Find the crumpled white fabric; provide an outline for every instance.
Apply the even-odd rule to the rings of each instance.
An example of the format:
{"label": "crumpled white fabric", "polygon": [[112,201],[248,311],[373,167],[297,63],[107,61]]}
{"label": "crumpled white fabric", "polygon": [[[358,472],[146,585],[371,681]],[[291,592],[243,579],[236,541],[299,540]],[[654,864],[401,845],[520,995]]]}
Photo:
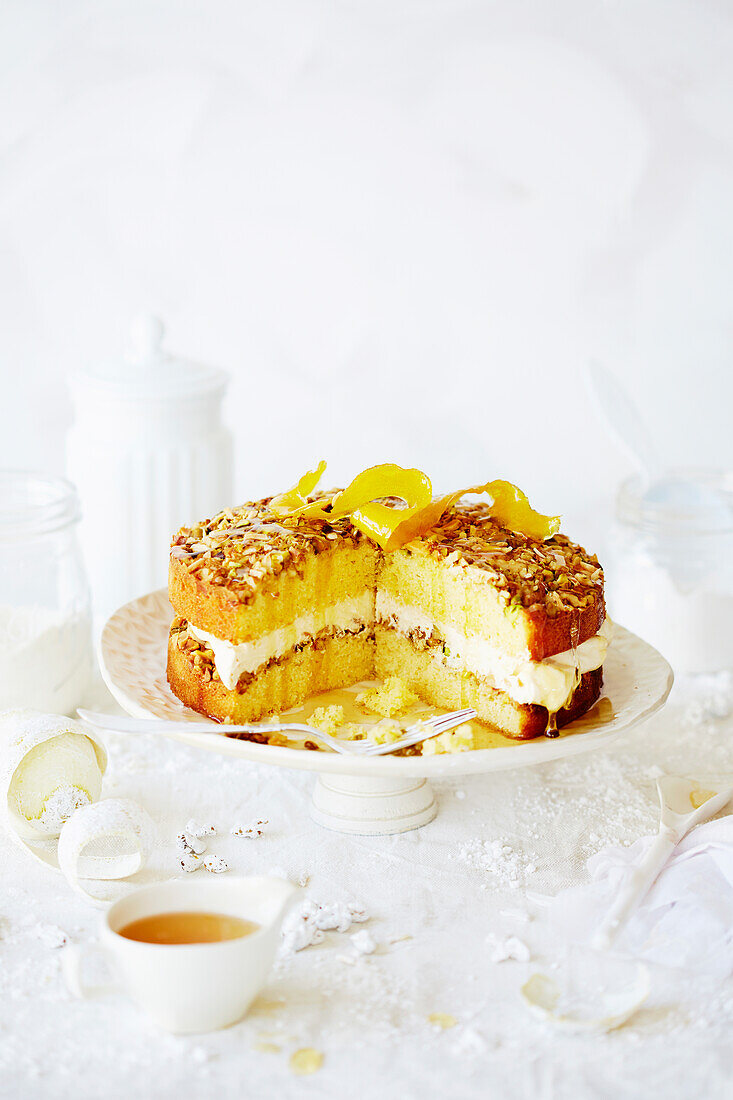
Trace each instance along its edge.
{"label": "crumpled white fabric", "polygon": [[[613,948],[661,965],[704,972],[721,979],[733,975],[733,814],[696,826],[677,846],[654,885],[616,938]],[[653,840],[647,835],[627,848],[606,847],[587,862],[591,883],[562,891],[552,899],[535,899],[546,905],[551,927],[560,937],[583,942],[589,940],[601,920],[609,902],[624,883]]]}

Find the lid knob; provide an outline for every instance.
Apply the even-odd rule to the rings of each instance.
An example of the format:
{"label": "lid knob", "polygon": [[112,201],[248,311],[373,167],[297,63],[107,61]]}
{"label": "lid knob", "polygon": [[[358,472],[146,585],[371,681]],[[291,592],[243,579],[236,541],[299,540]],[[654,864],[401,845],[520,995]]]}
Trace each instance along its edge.
{"label": "lid knob", "polygon": [[162,320],[154,314],[146,313],[138,316],[130,326],[126,356],[128,360],[136,364],[143,364],[161,358],[161,347],[165,329]]}

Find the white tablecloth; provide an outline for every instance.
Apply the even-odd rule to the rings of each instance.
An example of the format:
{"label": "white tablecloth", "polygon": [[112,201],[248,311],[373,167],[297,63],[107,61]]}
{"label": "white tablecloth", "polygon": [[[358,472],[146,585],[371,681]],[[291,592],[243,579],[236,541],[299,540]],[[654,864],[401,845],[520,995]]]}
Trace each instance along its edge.
{"label": "white tablecloth", "polygon": [[[57,926],[78,942],[92,938],[99,915],[71,892],[61,877],[35,864],[5,836],[0,839],[0,1095],[4,1098],[187,1098],[316,1097],[322,1098],[523,1097],[705,1098],[730,1096],[733,1047],[733,981],[683,970],[652,968],[652,997],[628,1025],[611,1034],[583,1037],[561,1034],[527,1014],[517,991],[527,975],[557,959],[559,949],[540,917],[527,922],[527,891],[549,893],[582,880],[587,857],[611,841],[629,843],[657,827],[654,779],[661,769],[697,777],[733,775],[732,682],[725,677],[677,688],[667,708],[650,723],[621,738],[612,749],[537,768],[435,784],[440,804],[438,819],[418,832],[383,838],[352,838],[321,830],[307,816],[312,775],[229,760],[148,736],[108,737],[110,763],[103,794],[133,797],[144,805],[160,826],[161,843],[148,874],[167,877],[177,871],[174,839],[191,817],[216,823],[222,834],[208,846],[240,873],[276,872],[307,883],[303,893],[318,901],[358,900],[372,915],[367,927],[379,946],[373,955],[358,956],[347,933],[328,932],[323,942],[283,960],[248,1019],[227,1031],[182,1039],[157,1032],[123,997],[77,1002],[66,992],[60,972],[61,949],[50,946]],[[531,948],[531,961],[491,962],[492,942],[514,933]],[[324,1053],[323,1067],[311,1077],[296,1077],[288,1066],[291,1053],[310,1046]],[[252,841],[229,836],[231,826],[267,818],[264,836]],[[427,1020],[432,1013],[450,1014],[457,1024],[443,1031]]]}

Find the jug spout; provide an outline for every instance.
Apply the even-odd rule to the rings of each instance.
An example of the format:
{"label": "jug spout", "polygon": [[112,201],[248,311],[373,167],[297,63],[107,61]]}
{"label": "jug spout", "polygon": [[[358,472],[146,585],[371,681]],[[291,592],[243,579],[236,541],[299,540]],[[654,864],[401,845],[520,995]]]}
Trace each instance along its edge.
{"label": "jug spout", "polygon": [[274,924],[280,923],[300,892],[299,888],[287,880],[271,877],[261,879],[261,892],[269,913],[269,923]]}

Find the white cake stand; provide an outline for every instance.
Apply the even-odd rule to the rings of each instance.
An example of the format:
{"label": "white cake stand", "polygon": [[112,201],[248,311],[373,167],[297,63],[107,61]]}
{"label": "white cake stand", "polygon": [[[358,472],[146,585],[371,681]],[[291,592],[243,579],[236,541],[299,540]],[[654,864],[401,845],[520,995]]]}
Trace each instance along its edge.
{"label": "white cake stand", "polygon": [[638,726],[664,704],[674,680],[670,666],[655,649],[630,632],[618,626],[604,666],[605,715],[599,706],[572,724],[556,739],[541,738],[500,747],[431,756],[359,758],[327,752],[260,744],[215,733],[186,733],[185,721],[201,721],[201,716],[183,705],[170,691],[165,672],[167,638],[172,614],[166,590],[159,590],[130,602],[113,614],[104,628],[100,643],[100,665],[106,684],[123,709],[133,716],[181,720],[185,728],[169,736],[189,745],[263,764],[302,769],[319,773],[313,794],[312,815],[321,826],[347,833],[379,836],[421,827],[433,819],[438,808],[428,779],[489,772],[544,763],[606,746],[623,732]]}

